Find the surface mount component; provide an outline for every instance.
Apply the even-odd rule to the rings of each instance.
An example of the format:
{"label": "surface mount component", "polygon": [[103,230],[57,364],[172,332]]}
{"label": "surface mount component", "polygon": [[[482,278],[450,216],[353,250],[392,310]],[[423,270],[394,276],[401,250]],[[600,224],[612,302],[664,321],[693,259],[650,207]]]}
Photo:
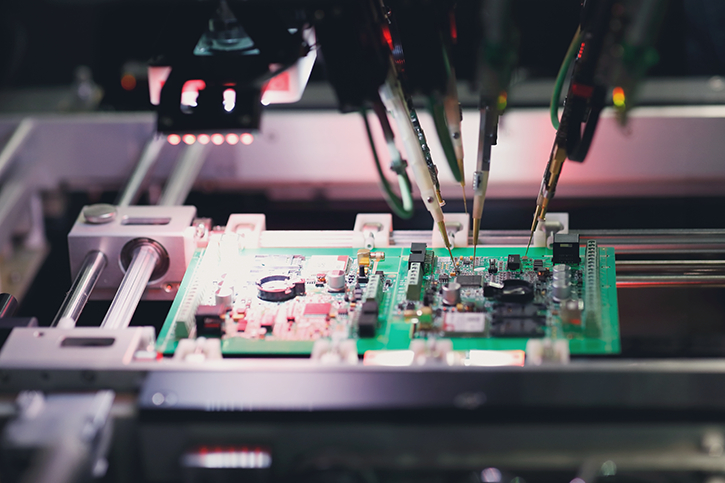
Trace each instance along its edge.
{"label": "surface mount component", "polygon": [[544,337],[545,333],[546,319],[546,307],[541,304],[531,304],[503,303],[496,306],[492,315],[490,334],[494,336],[507,337]]}
{"label": "surface mount component", "polygon": [[379,313],[379,307],[377,302],[373,301],[368,301],[363,304],[358,320],[358,333],[361,338],[371,338],[375,336]]}
{"label": "surface mount component", "polygon": [[409,269],[412,263],[420,263],[422,268],[426,261],[426,257],[427,245],[424,243],[412,243],[410,249],[410,255],[408,261]]}
{"label": "surface mount component", "polygon": [[561,234],[557,233],[554,236],[552,262],[556,264],[574,264],[576,265],[580,263],[579,244],[579,234]]}
{"label": "surface mount component", "polygon": [[442,300],[443,304],[448,305],[457,305],[461,300],[461,284],[457,282],[450,282],[442,286]]}
{"label": "surface mount component", "polygon": [[482,279],[483,279],[481,275],[458,275],[455,280],[459,284],[463,287],[481,287],[482,283]]}
{"label": "surface mount component", "polygon": [[225,308],[217,305],[213,305],[209,306],[205,305],[203,306],[199,306],[196,313],[196,329],[197,337],[221,337],[223,333],[224,323]]}
{"label": "surface mount component", "polygon": [[521,269],[521,259],[520,255],[516,254],[512,254],[508,256],[507,265],[507,269],[512,271]]}

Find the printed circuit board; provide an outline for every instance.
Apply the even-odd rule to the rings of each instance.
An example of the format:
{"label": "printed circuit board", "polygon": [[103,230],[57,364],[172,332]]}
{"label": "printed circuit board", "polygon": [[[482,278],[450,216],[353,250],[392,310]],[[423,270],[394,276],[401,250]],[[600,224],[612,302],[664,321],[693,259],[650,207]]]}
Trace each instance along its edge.
{"label": "printed circuit board", "polygon": [[552,249],[531,248],[525,257],[523,247],[478,247],[474,261],[472,248],[455,248],[453,262],[445,249],[430,249],[423,244],[368,250],[344,248],[242,248],[234,234],[213,234],[207,247],[196,250],[158,338],[158,350],[166,355],[173,354],[179,339],[202,337],[220,338],[223,356],[309,356],[316,340],[354,340],[360,356],[369,350],[407,350],[415,339],[449,339],[455,351],[482,350],[523,350],[529,338],[568,339],[571,354],[604,354],[620,352],[613,248],[599,247],[593,241],[569,251],[565,260],[552,261]]}

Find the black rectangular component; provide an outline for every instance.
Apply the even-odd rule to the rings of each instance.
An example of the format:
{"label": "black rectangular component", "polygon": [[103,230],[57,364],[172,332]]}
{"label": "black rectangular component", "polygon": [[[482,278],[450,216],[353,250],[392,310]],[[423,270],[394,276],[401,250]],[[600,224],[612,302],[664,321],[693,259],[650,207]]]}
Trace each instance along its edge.
{"label": "black rectangular component", "polygon": [[523,304],[505,303],[496,306],[493,312],[489,332],[492,337],[545,337],[546,313],[546,306],[539,304]]}
{"label": "black rectangular component", "polygon": [[426,260],[426,257],[424,253],[419,254],[415,253],[416,254],[411,254],[408,261],[410,267],[410,264],[415,263],[419,263],[424,264]]}
{"label": "black rectangular component", "polygon": [[360,314],[358,321],[358,333],[359,337],[364,338],[371,338],[375,337],[377,322],[377,316],[370,314]]}
{"label": "black rectangular component", "polygon": [[426,255],[427,257],[427,245],[424,243],[411,243],[409,260],[408,261],[408,267],[409,269],[412,263],[420,263],[423,270],[427,261]]}
{"label": "black rectangular component", "polygon": [[374,314],[377,318],[377,316],[379,312],[379,306],[377,302],[373,300],[369,301],[367,301],[363,303],[361,311],[361,313],[366,314]]}
{"label": "black rectangular component", "polygon": [[579,245],[579,234],[556,234],[554,237],[552,262],[555,264],[580,264]]}
{"label": "black rectangular component", "polygon": [[482,283],[482,275],[458,275],[455,281],[463,287],[481,287]]}
{"label": "black rectangular component", "polygon": [[410,252],[412,254],[416,253],[420,253],[424,254],[427,249],[427,244],[425,243],[411,243]]}
{"label": "black rectangular component", "polygon": [[368,301],[363,304],[358,320],[358,333],[361,338],[371,338],[375,336],[378,320],[379,308],[378,303],[374,301]]}
{"label": "black rectangular component", "polygon": [[197,336],[212,337],[221,337],[223,333],[224,321],[222,317],[225,312],[224,308],[220,306],[200,305],[197,310],[195,317]]}
{"label": "black rectangular component", "polygon": [[542,269],[544,265],[544,261],[541,259],[535,259],[533,262],[533,270],[536,271],[540,270]]}
{"label": "black rectangular component", "polygon": [[519,270],[521,267],[521,262],[520,255],[518,254],[509,254],[508,257],[507,266],[508,270]]}

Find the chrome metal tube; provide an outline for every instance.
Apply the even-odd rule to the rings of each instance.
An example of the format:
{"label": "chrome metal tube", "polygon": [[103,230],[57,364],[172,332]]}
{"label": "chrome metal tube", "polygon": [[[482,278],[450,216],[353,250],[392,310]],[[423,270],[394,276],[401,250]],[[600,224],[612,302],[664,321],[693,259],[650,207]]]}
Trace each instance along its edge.
{"label": "chrome metal tube", "polygon": [[145,180],[146,180],[151,169],[155,163],[161,150],[165,143],[164,137],[152,137],[146,144],[142,152],[139,160],[131,176],[119,197],[119,201],[117,202],[117,206],[128,206],[134,203],[139,195]]}
{"label": "chrome metal tube", "polygon": [[128,327],[138,304],[144,292],[159,259],[159,253],[151,246],[140,246],[135,252],[117,292],[100,327],[108,329],[119,329]]}
{"label": "chrome metal tube", "polygon": [[205,161],[208,145],[197,143],[187,147],[177,163],[172,174],[169,179],[159,200],[158,206],[175,206],[182,205],[187,197]]}
{"label": "chrome metal tube", "polygon": [[67,328],[73,328],[77,321],[91,294],[91,293],[107,264],[107,258],[101,251],[90,251],[86,256],[82,265],[69,291],[66,296],[62,305],[51,325],[52,327]]}
{"label": "chrome metal tube", "polygon": [[5,144],[0,151],[0,175],[2,175],[10,165],[13,158],[17,152],[31,133],[34,126],[32,119],[25,119],[18,124],[18,125],[9,139]]}

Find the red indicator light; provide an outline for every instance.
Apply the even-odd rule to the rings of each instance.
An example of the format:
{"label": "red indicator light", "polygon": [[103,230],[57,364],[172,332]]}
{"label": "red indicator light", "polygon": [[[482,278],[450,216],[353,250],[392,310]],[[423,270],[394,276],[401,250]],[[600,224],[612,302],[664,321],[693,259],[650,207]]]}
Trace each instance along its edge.
{"label": "red indicator light", "polygon": [[189,145],[193,144],[196,140],[196,137],[192,134],[185,134],[182,139],[185,144]]}
{"label": "red indicator light", "polygon": [[451,36],[454,44],[457,40],[457,27],[456,23],[455,14],[452,10],[450,13],[450,26]]}
{"label": "red indicator light", "polygon": [[234,134],[230,133],[226,135],[226,140],[228,144],[233,145],[237,144],[239,142],[239,138]]}
{"label": "red indicator light", "polygon": [[171,134],[167,136],[167,140],[169,144],[173,145],[177,145],[181,142],[181,138],[179,135],[175,134]]}
{"label": "red indicator light", "polygon": [[211,141],[213,144],[218,146],[224,143],[224,137],[222,134],[216,133],[211,136]]}
{"label": "red indicator light", "polygon": [[206,134],[200,134],[197,139],[198,142],[204,145],[208,144],[210,141],[210,136]]}
{"label": "red indicator light", "polygon": [[245,145],[249,145],[253,143],[254,139],[253,135],[249,133],[244,133],[240,135],[240,139],[241,143]]}
{"label": "red indicator light", "polygon": [[388,25],[387,24],[383,24],[382,29],[382,33],[385,41],[388,45],[391,51],[394,50],[394,46],[391,33]]}
{"label": "red indicator light", "polygon": [[130,74],[125,74],[121,79],[121,85],[124,90],[129,91],[133,90],[136,86],[136,80],[134,76]]}
{"label": "red indicator light", "polygon": [[571,89],[572,94],[578,97],[587,98],[591,97],[593,93],[593,87],[588,85],[580,84],[572,84]]}

